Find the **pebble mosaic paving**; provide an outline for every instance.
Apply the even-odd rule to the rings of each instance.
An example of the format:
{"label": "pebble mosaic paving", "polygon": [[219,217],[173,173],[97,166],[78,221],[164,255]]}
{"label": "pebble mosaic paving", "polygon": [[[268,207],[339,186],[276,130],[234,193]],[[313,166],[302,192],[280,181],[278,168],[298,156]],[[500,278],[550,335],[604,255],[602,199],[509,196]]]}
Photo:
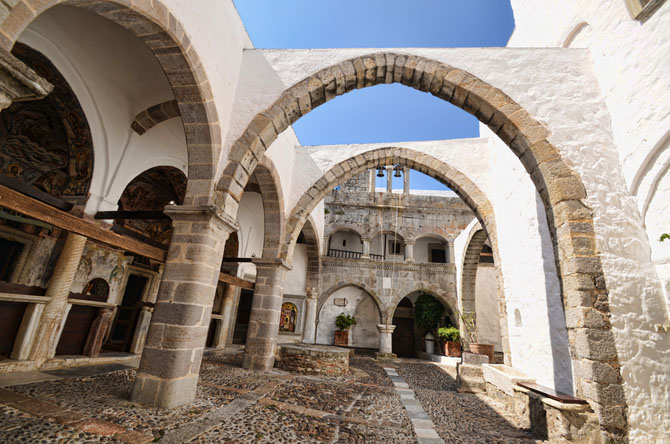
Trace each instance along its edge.
{"label": "pebble mosaic paving", "polygon": [[413,443],[426,444],[449,443],[477,444],[490,443],[531,444],[543,443],[514,428],[503,408],[484,396],[456,392],[456,382],[436,365],[410,360],[383,365],[368,357],[351,358],[352,373],[346,376],[326,377],[297,375],[275,370],[269,373],[251,372],[241,368],[241,353],[205,356],[195,402],[172,410],[145,408],[128,401],[135,374],[135,370],[127,369],[95,375],[65,377],[60,379],[0,388],[0,443],[110,443],[145,444],[151,442],[170,443],[342,443]]}

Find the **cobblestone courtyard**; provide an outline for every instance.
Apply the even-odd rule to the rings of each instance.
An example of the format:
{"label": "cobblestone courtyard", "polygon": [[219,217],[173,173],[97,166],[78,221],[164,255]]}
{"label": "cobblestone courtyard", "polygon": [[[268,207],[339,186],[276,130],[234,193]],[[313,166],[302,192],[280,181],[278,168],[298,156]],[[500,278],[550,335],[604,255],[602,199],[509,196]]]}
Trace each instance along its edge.
{"label": "cobblestone courtyard", "polygon": [[498,443],[528,444],[541,442],[514,428],[503,408],[482,395],[459,393],[454,379],[436,365],[415,361],[408,361],[382,366],[370,358],[356,357],[351,360],[352,373],[345,377],[310,377],[275,371],[271,373],[254,373],[241,368],[241,355],[224,354],[204,357],[196,401],[192,404],[171,410],[156,410],[132,404],[127,400],[136,371],[129,369],[97,375],[62,379],[0,388],[0,443],[7,443],[269,443]]}

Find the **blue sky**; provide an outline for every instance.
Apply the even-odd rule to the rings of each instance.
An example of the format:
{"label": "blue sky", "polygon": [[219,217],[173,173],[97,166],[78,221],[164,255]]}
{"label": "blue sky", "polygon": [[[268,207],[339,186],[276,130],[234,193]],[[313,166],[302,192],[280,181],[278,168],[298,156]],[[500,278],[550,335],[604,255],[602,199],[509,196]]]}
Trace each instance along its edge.
{"label": "blue sky", "polygon": [[[427,47],[466,47],[505,46],[515,26],[509,0],[343,0],[331,2],[316,0],[234,0],[235,5],[256,48],[326,48],[349,47],[376,48]],[[307,145],[407,141],[477,137],[479,133],[476,119],[463,111],[430,95],[394,83],[354,91],[324,104],[292,125],[302,145]],[[417,172],[411,172],[412,189],[444,189],[443,185]],[[386,186],[381,178],[377,186]],[[402,182],[398,181],[394,188],[402,187]]]}

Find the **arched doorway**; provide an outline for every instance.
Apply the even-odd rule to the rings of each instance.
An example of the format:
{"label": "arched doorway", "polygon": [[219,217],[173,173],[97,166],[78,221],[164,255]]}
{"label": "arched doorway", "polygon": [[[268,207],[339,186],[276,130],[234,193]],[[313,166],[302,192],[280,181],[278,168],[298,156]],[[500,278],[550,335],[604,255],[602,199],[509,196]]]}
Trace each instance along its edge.
{"label": "arched doorway", "polygon": [[395,327],[392,336],[392,351],[399,357],[411,358],[415,357],[414,315],[413,305],[410,299],[405,296],[398,304],[393,315],[392,322]]}

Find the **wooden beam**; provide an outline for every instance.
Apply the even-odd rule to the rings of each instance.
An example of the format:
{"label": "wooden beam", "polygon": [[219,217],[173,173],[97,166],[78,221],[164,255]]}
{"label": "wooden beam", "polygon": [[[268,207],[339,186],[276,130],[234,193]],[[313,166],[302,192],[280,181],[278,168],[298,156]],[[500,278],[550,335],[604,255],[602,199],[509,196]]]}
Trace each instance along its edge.
{"label": "wooden beam", "polygon": [[230,275],[222,272],[220,272],[219,277],[219,281],[226,283],[230,285],[252,290],[255,288],[255,284],[235,276]]}
{"label": "wooden beam", "polygon": [[54,208],[49,205],[15,191],[4,185],[0,185],[0,206],[15,211],[65,230],[85,236],[91,240],[159,261],[164,262],[167,254],[164,249],[154,247],[130,238],[116,234],[93,223]]}
{"label": "wooden beam", "polygon": [[99,211],[94,215],[94,219],[99,220],[126,220],[130,219],[135,220],[148,220],[171,219],[161,211]]}
{"label": "wooden beam", "polygon": [[0,175],[0,184],[40,201],[48,204],[60,210],[67,211],[71,210],[73,208],[73,204],[33,187],[17,179],[1,174]]}

